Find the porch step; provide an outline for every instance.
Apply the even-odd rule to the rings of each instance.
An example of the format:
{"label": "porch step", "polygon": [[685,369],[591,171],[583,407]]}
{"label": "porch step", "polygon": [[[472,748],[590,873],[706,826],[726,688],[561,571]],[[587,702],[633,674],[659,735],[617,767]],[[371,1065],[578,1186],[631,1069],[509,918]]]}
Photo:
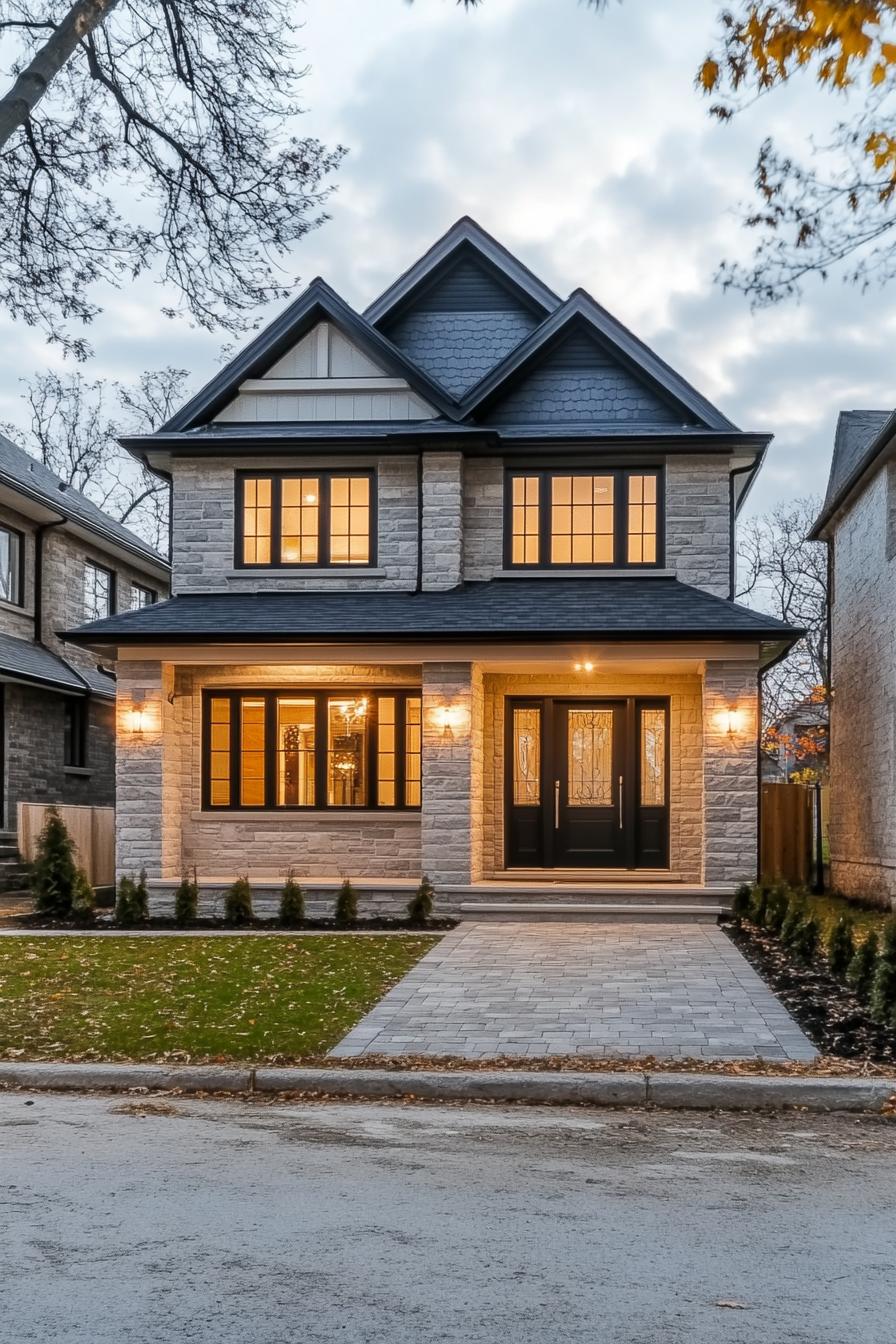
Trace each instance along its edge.
{"label": "porch step", "polygon": [[585,922],[605,920],[664,921],[672,922],[689,921],[717,922],[718,918],[728,913],[731,907],[719,903],[647,902],[615,902],[535,903],[518,901],[497,903],[477,902],[465,902],[460,905],[461,918],[485,922]]}

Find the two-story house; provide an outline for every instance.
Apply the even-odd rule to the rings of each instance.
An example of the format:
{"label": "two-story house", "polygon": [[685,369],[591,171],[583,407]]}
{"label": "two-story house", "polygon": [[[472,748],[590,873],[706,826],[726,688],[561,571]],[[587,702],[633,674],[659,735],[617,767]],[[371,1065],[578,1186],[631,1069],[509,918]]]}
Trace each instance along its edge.
{"label": "two-story house", "polygon": [[115,765],[114,678],[94,653],[61,638],[58,632],[81,622],[148,605],[168,596],[170,571],[166,559],[8,439],[0,435],[0,725],[2,750],[0,830],[15,831],[18,802],[105,805],[113,803]]}
{"label": "two-story house", "polygon": [[157,433],[122,440],[132,453],[172,481],[174,598],[85,626],[74,637],[117,665],[119,866],[149,871],[156,910],[164,908],[183,870],[194,868],[207,895],[247,872],[257,891],[279,887],[289,867],[316,893],[331,893],[344,874],[354,879],[368,908],[400,908],[423,872],[435,883],[443,910],[477,899],[621,890],[721,897],[756,871],[759,674],[794,640],[791,628],[731,601],[734,521],[770,439],[742,431],[580,289],[564,301],[474,223],[465,218],[360,314],[319,278]]}
{"label": "two-story house", "polygon": [[832,886],[846,894],[871,898],[896,908],[896,412],[855,410],[840,413],[826,497],[810,538],[828,543],[830,648],[831,652],[830,763],[831,808],[829,837]]}

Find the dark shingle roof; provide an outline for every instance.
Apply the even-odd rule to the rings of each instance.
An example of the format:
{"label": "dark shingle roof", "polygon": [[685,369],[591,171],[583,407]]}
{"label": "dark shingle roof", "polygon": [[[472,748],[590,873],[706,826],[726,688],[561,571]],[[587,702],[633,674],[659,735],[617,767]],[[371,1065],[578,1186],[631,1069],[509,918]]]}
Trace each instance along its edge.
{"label": "dark shingle roof", "polygon": [[828,485],[822,509],[810,535],[815,538],[847,497],[855,484],[896,431],[896,413],[873,410],[841,411],[838,420]]}
{"label": "dark shingle roof", "polygon": [[0,672],[21,680],[48,686],[54,689],[75,693],[85,693],[88,687],[94,692],[107,695],[115,695],[114,679],[96,669],[75,670],[69,663],[43,646],[30,641],[22,640],[5,633],[0,633]]}
{"label": "dark shingle roof", "polygon": [[80,627],[74,636],[79,642],[97,644],[164,639],[223,639],[242,642],[263,639],[301,640],[322,637],[342,641],[374,636],[400,639],[432,636],[465,639],[481,637],[538,640],[569,637],[621,639],[715,637],[791,641],[801,632],[777,620],[669,578],[634,577],[617,579],[507,579],[465,584],[445,592],[360,592],[224,594],[191,594]]}
{"label": "dark shingle roof", "polygon": [[167,568],[167,560],[128,528],[107,514],[83,494],[67,485],[41,462],[0,434],[0,479],[14,488],[18,488],[52,509],[60,512],[120,545],[137,556]]}

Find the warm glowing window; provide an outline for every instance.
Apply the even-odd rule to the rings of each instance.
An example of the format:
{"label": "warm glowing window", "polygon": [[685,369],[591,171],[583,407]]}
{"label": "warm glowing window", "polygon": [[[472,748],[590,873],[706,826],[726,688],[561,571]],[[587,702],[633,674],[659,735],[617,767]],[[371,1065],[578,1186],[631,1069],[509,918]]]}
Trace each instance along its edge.
{"label": "warm glowing window", "polygon": [[205,700],[205,745],[203,769],[204,807],[273,808],[419,808],[421,799],[422,702],[419,693],[400,690],[373,693],[353,689],[347,692],[321,691],[209,692]]}
{"label": "warm glowing window", "polygon": [[657,552],[657,478],[655,474],[628,476],[628,508],[627,559],[630,564],[652,564],[656,562]]}
{"label": "warm glowing window", "polygon": [[540,566],[561,568],[646,566],[660,563],[662,549],[660,531],[661,476],[657,470],[636,472],[610,469],[599,472],[553,471],[509,473],[507,495],[507,527],[506,562],[512,566]]}
{"label": "warm glowing window", "polygon": [[376,477],[370,472],[343,474],[320,472],[300,475],[277,473],[266,477],[246,476],[238,477],[238,515],[241,519],[241,537],[237,549],[238,563],[249,566],[365,566],[374,562],[373,520]]}
{"label": "warm glowing window", "polygon": [[640,754],[640,801],[642,806],[664,806],[666,790],[666,710],[662,707],[643,707],[641,711]]}
{"label": "warm glowing window", "polygon": [[513,476],[512,481],[512,564],[536,565],[539,560],[539,493],[540,481],[538,476]]}
{"label": "warm glowing window", "polygon": [[539,805],[541,793],[541,711],[538,706],[528,707],[514,707],[513,712],[513,802],[515,806]]}

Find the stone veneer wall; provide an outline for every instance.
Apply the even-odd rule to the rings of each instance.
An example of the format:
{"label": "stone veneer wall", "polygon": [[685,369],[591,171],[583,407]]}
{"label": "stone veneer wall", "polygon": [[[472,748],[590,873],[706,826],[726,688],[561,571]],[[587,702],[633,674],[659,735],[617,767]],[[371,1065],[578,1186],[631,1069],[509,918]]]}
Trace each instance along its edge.
{"label": "stone veneer wall", "polygon": [[485,675],[484,715],[485,735],[484,745],[483,864],[485,875],[504,869],[504,768],[505,696],[669,696],[670,702],[670,871],[687,882],[700,882],[702,874],[703,840],[702,714],[700,677],[696,675],[614,675],[608,672],[586,678],[541,674]]}
{"label": "stone veneer wall", "polygon": [[[673,571],[679,580],[727,598],[730,581],[730,542],[729,465],[727,457],[704,458],[685,456],[669,458],[665,467],[666,503],[666,569]],[[504,568],[503,538],[504,466],[499,458],[479,458],[466,461],[464,475],[464,577],[468,580],[489,580]]]}
{"label": "stone veneer wall", "polygon": [[4,787],[5,817],[0,816],[0,827],[15,829],[18,802],[54,803],[74,805],[111,806],[114,802],[114,762],[115,758],[114,707],[108,699],[94,698],[87,701],[87,765],[83,769],[64,766],[64,695],[36,687],[8,684],[3,687],[4,763],[5,774]]}
{"label": "stone veneer wall", "polygon": [[832,684],[830,769],[831,787],[830,846],[832,885],[847,895],[865,897],[896,909],[896,465],[890,464],[879,471],[838,522],[834,537],[834,585],[832,611]]}
{"label": "stone veneer wall", "polygon": [[[264,574],[264,587],[266,591],[348,590],[371,587],[382,589],[414,589],[417,576],[417,462],[413,456],[350,457],[335,459],[295,455],[285,459],[258,459],[257,470],[278,469],[312,470],[376,466],[378,535],[376,572],[366,574],[362,569],[309,575],[296,571]],[[245,462],[179,459],[175,465],[172,523],[173,562],[176,592],[258,591],[259,572],[238,573],[235,569],[235,470]]]}
{"label": "stone veneer wall", "polygon": [[[758,865],[758,772],[757,749],[758,727],[758,669],[757,664],[738,660],[707,662],[704,675],[703,694],[705,845],[704,878],[707,884],[728,883],[754,879]],[[729,733],[727,720],[729,707],[736,707],[741,718],[735,735]]]}
{"label": "stone veneer wall", "polygon": [[422,564],[422,588],[426,590],[446,590],[455,587],[462,580],[464,483],[464,458],[460,452],[423,453],[422,468],[423,531]]}
{"label": "stone veneer wall", "polygon": [[[481,876],[481,840],[483,824],[484,714],[483,678],[480,670],[470,663],[428,663],[423,665],[423,752],[422,867],[437,888],[442,884],[467,884]],[[442,708],[450,709],[453,722],[445,728],[439,719]]]}

